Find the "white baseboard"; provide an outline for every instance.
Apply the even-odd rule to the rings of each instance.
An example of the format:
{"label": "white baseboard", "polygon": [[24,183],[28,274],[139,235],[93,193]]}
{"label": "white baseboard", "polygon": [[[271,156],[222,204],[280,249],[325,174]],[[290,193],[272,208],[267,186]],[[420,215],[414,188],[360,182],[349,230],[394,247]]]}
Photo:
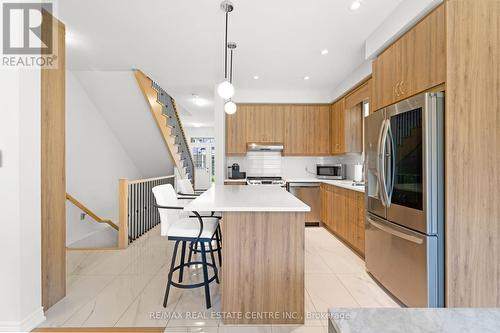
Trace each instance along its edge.
{"label": "white baseboard", "polygon": [[6,321],[0,322],[0,332],[29,332],[45,321],[46,317],[44,316],[43,307],[40,307],[27,316],[21,321]]}

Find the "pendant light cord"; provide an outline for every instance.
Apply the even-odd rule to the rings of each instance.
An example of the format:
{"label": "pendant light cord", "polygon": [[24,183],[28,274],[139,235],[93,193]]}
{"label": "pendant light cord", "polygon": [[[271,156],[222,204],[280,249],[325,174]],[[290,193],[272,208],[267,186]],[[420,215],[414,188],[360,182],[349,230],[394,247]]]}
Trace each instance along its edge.
{"label": "pendant light cord", "polygon": [[224,60],[225,58],[224,65],[224,76],[226,80],[227,78],[227,49],[228,31],[228,18],[229,14],[226,10],[225,17],[225,34],[224,53]]}
{"label": "pendant light cord", "polygon": [[232,83],[233,79],[233,51],[231,48],[230,53],[230,78],[229,82]]}

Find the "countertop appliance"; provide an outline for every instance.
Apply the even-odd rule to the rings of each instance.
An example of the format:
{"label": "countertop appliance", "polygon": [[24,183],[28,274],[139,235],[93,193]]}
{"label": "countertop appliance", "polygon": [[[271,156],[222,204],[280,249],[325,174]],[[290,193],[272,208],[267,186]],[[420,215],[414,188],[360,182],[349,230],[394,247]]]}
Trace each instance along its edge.
{"label": "countertop appliance", "polygon": [[316,165],[316,177],[320,179],[327,179],[342,180],[346,178],[346,170],[345,165],[341,164],[327,165],[318,165],[320,164]]}
{"label": "countertop appliance", "polygon": [[365,256],[367,271],[407,307],[444,307],[444,232],[443,199],[444,195],[443,174],[444,93],[426,93],[408,99],[373,113],[365,119],[366,178],[367,182],[366,194],[367,212],[365,223]]}
{"label": "countertop appliance", "polygon": [[311,208],[310,212],[306,212],[305,217],[305,224],[308,226],[318,226],[320,222],[320,183],[306,182],[288,182],[286,186],[287,190],[288,191]]}
{"label": "countertop appliance", "polygon": [[273,185],[278,186],[285,187],[286,183],[282,178],[283,177],[276,176],[278,177],[274,177],[262,176],[258,177],[252,176],[254,177],[247,177],[247,185]]}
{"label": "countertop appliance", "polygon": [[233,163],[231,167],[227,167],[231,169],[230,170],[228,170],[228,177],[230,179],[245,179],[246,177],[246,173],[240,171],[240,167],[239,164],[235,163]]}

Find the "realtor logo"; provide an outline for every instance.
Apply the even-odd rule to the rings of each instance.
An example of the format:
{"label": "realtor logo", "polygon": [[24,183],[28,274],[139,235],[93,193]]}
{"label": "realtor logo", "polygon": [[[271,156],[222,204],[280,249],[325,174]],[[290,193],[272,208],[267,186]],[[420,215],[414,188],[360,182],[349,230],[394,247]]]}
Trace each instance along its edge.
{"label": "realtor logo", "polygon": [[[3,3],[3,54],[48,54],[52,53],[52,24],[47,24],[46,30],[42,35],[43,10],[52,13],[52,3]],[[21,30],[15,31],[15,24],[21,23]],[[44,17],[50,17],[48,14]]]}

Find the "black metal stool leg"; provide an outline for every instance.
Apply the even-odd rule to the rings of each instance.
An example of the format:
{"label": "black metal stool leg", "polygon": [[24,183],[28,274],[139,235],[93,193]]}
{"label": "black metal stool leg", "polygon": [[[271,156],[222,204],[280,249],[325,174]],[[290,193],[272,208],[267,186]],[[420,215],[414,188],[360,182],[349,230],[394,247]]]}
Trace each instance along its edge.
{"label": "black metal stool leg", "polygon": [[178,281],[180,284],[183,280],[183,275],[185,259],[186,245],[186,241],[182,241],[181,254],[181,260],[180,264],[181,264]]}
{"label": "black metal stool leg", "polygon": [[207,309],[211,308],[210,292],[208,279],[208,268],[206,254],[205,246],[204,242],[203,242],[200,247],[201,248],[202,264],[204,280],[205,296]]}
{"label": "black metal stool leg", "polygon": [[173,252],[172,257],[172,259],[169,273],[168,274],[168,279],[165,294],[163,303],[163,307],[166,308],[171,284],[172,280],[173,270],[175,266],[175,262],[177,253],[178,247],[180,241],[176,241]]}
{"label": "black metal stool leg", "polygon": [[219,263],[219,267],[222,267],[222,262],[221,245],[222,245],[221,242],[220,227],[219,225],[216,231],[216,236],[215,234],[217,245],[217,251]]}
{"label": "black metal stool leg", "polygon": [[215,277],[217,283],[221,283],[219,281],[218,274],[218,270],[216,266],[214,253],[212,245],[210,240],[209,245],[210,252],[211,258],[211,260],[214,266],[213,266]]}
{"label": "black metal stool leg", "polygon": [[[191,262],[192,258],[192,256],[194,244],[192,241],[189,246],[189,249],[188,262]],[[188,265],[189,268],[192,265]]]}

